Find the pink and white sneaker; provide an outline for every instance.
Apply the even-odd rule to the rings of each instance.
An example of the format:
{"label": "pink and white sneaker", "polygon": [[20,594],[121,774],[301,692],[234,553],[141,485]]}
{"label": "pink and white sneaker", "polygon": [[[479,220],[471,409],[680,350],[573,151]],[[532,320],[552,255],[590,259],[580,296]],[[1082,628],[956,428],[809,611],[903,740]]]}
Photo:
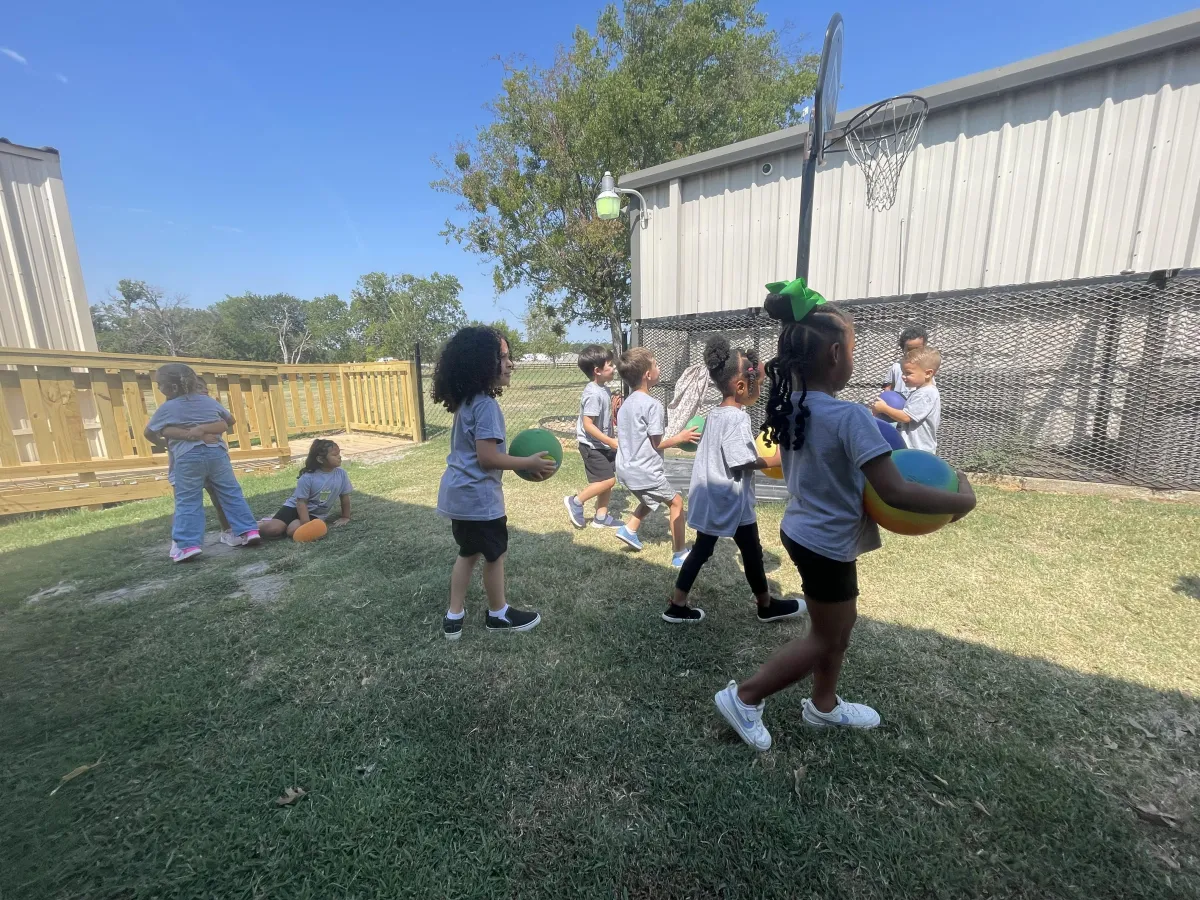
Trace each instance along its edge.
{"label": "pink and white sneaker", "polygon": [[220,544],[221,543],[228,546],[235,547],[242,546],[243,542],[242,538],[234,535],[231,531],[222,531],[219,537]]}
{"label": "pink and white sneaker", "polygon": [[261,536],[258,529],[254,529],[241,534],[241,540],[242,546],[253,546],[259,544],[261,541]]}
{"label": "pink and white sneaker", "polygon": [[178,546],[176,542],[172,540],[169,551],[169,556],[173,561],[176,556],[180,551]]}
{"label": "pink and white sneaker", "polygon": [[202,548],[198,546],[187,547],[182,549],[174,547],[171,554],[172,561],[177,563],[186,561],[202,554]]}

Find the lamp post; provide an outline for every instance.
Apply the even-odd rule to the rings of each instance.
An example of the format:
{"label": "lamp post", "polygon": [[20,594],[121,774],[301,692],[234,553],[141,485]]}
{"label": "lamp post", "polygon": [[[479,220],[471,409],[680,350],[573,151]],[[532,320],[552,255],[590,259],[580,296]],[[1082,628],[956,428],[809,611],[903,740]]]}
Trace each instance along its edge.
{"label": "lamp post", "polygon": [[603,220],[613,220],[619,218],[621,210],[621,200],[622,196],[636,197],[640,205],[640,226],[645,228],[649,217],[650,213],[644,198],[637,190],[619,187],[611,173],[606,171],[603,176],[601,186],[601,191],[596,198],[596,209],[598,217]]}

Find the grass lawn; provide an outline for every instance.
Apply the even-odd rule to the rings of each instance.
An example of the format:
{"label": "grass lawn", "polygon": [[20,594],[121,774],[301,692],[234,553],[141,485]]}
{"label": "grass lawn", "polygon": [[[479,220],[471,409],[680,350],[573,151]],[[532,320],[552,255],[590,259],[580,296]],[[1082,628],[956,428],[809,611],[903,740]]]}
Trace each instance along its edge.
{"label": "grass lawn", "polygon": [[[771,699],[765,716],[777,743],[761,756],[741,744],[714,712],[712,695],[805,625],[759,626],[728,541],[702,574],[695,595],[710,617],[698,628],[671,628],[657,618],[672,582],[664,518],[646,523],[647,551],[631,556],[608,534],[568,527],[560,497],[583,477],[577,455],[546,485],[505,478],[511,528],[510,599],[542,610],[545,623],[530,635],[486,636],[477,585],[463,639],[451,646],[439,634],[454,543],[432,510],[446,445],[442,438],[391,464],[353,468],[355,522],[316,545],[282,542],[173,567],[166,561],[168,500],[9,522],[0,529],[0,899],[69,898],[724,897],[767,898],[1194,898],[1200,895],[1200,752],[1200,511],[1197,507],[981,490],[979,510],[963,522],[924,539],[893,538],[861,562],[862,612],[841,690],[880,709],[885,727],[867,734],[813,733],[801,727],[802,688]],[[776,539],[780,507],[759,507],[770,575],[784,592],[799,588]],[[287,473],[244,481],[256,512],[271,513],[294,482]],[[290,786],[308,793],[291,807],[275,803]],[[50,796],[63,774],[103,760]]]}

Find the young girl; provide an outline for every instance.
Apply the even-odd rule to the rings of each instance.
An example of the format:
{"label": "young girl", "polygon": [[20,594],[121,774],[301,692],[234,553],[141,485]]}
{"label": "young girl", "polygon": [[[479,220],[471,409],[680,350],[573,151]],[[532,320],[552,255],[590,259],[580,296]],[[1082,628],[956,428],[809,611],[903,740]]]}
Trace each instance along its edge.
{"label": "young girl", "polygon": [[781,447],[782,465],[790,497],[781,526],[781,540],[800,573],[811,622],[811,633],[784,646],[741,686],[732,681],[714,697],[719,712],[748,745],[763,751],[771,746],[771,735],[761,721],[765,698],[812,674],[812,696],[803,703],[803,720],[808,726],[873,728],[881,719],[871,707],[842,700],[836,693],[837,681],[856,616],[857,556],[881,546],[877,525],[864,515],[862,496],[868,480],[883,501],[897,508],[919,513],[966,515],[976,503],[967,478],[960,472],[958,494],[905,481],[890,458],[890,451],[866,407],[836,398],[853,373],[854,329],[850,315],[805,288],[790,296],[771,293],[765,304],[766,313],[785,323],[778,342],[778,355],[766,366],[771,382],[765,431],[771,441]]}
{"label": "young girl", "polygon": [[350,495],[353,490],[348,474],[340,467],[341,459],[339,446],[333,440],[317,439],[312,442],[304,464],[299,473],[295,492],[272,517],[259,523],[264,537],[292,536],[299,527],[316,518],[326,519],[330,515],[334,503],[339,501],[340,515],[332,524],[335,528],[350,522]]}
{"label": "young girl", "polygon": [[454,415],[446,470],[439,485],[437,512],[450,520],[459,552],[451,574],[449,609],[443,623],[443,634],[450,641],[461,637],[467,592],[476,562],[483,556],[483,580],[489,606],[485,629],[494,632],[529,631],[541,623],[538,612],[519,610],[508,605],[505,597],[504,560],[509,544],[501,479],[503,470],[528,471],[542,480],[555,472],[556,463],[543,452],[529,457],[515,457],[505,454],[506,431],[503,416],[496,399],[510,382],[513,366],[507,341],[496,331],[483,325],[461,329],[446,344],[436,364],[432,397]]}
{"label": "young girl", "polygon": [[697,532],[692,549],[681,568],[672,599],[662,618],[669,623],[694,622],[704,618],[703,610],[687,607],[687,597],[700,570],[712,554],[720,537],[732,537],[740,550],[746,577],[757,603],[759,622],[770,622],[799,615],[804,611],[798,599],[774,599],[769,594],[755,512],[754,471],[780,464],[777,455],[765,460],[758,455],[750,418],[744,407],[755,404],[760,396],[763,372],[756,352],[732,349],[727,339],[720,335],[710,338],[703,354],[711,379],[724,396],[721,404],[709,412],[693,465],[688,500],[687,524]]}
{"label": "young girl", "polygon": [[[235,424],[232,415],[207,393],[203,384],[192,369],[184,364],[173,363],[158,368],[155,379],[166,401],[157,408],[145,429],[147,440],[161,444],[165,430],[173,462],[175,511],[172,529],[173,547],[170,557],[177,563],[200,555],[204,529],[203,493],[206,483],[212,484],[234,533],[240,536],[242,545],[258,544],[260,537],[257,525],[234,474],[224,438],[205,431],[205,426],[221,419],[229,429]],[[188,429],[181,434],[173,429]]]}

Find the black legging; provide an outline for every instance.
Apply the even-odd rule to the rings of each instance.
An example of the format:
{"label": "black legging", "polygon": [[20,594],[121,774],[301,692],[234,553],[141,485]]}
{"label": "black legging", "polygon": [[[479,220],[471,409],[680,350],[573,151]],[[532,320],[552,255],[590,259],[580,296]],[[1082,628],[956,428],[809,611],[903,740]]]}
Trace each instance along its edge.
{"label": "black legging", "polygon": [[[733,538],[741,554],[746,578],[752,591],[756,595],[768,592],[768,585],[764,568],[762,548],[756,522],[738,527]],[[719,537],[701,532],[697,532],[696,540],[677,577],[676,588],[688,594],[701,568],[711,558]]]}

